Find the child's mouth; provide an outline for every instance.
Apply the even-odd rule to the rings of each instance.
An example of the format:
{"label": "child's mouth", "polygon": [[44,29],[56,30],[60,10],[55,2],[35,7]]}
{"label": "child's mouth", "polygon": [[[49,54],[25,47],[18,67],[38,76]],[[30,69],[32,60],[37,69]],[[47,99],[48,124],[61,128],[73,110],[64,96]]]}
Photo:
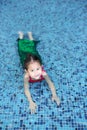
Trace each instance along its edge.
{"label": "child's mouth", "polygon": [[37,75],[36,74],[35,79],[39,79],[40,77],[40,75]]}

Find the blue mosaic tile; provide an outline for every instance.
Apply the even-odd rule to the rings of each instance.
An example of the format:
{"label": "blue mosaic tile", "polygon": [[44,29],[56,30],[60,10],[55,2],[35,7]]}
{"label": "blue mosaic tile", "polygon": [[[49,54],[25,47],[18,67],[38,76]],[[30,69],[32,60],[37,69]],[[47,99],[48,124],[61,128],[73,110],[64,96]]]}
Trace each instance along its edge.
{"label": "blue mosaic tile", "polygon": [[[1,74],[0,81],[0,130],[87,130],[87,69],[87,0],[55,0],[30,0],[18,1],[4,0],[0,2],[0,62],[0,76]],[[39,51],[43,60],[45,69],[47,71],[55,85],[57,93],[61,100],[61,104],[58,108],[57,105],[51,101],[51,93],[45,81],[39,83],[31,84],[31,89],[30,89],[33,99],[37,103],[38,107],[36,113],[31,115],[29,109],[29,105],[25,95],[24,96],[23,81],[23,71],[20,62],[18,54],[17,45],[17,40],[18,36],[17,32],[22,30],[26,36],[27,31],[32,31],[35,38],[41,41],[37,48]]]}

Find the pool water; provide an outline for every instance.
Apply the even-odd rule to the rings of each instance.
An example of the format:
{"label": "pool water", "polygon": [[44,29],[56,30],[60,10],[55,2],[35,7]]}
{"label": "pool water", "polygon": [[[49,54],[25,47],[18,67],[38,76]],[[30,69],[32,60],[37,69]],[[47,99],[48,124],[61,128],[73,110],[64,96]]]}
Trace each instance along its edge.
{"label": "pool water", "polygon": [[[11,0],[4,0],[0,2],[0,130],[87,130],[87,0],[42,0],[18,0],[13,1]],[[37,48],[43,60],[44,67],[50,77],[54,83],[56,88],[57,94],[60,98],[61,102],[60,106],[57,106],[55,102],[53,103],[51,99],[51,93],[47,84],[45,81],[40,82],[31,84],[32,87],[30,88],[31,94],[38,107],[35,114],[31,114],[29,108],[29,104],[26,97],[24,93],[23,82],[23,70],[20,61],[18,53],[17,46],[18,31],[23,31],[26,37],[28,31],[32,31],[34,39],[41,40]]]}

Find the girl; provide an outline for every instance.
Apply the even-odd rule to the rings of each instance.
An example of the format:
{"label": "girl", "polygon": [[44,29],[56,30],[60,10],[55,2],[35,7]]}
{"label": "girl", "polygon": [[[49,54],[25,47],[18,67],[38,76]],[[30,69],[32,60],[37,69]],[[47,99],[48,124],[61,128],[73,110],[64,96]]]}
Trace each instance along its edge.
{"label": "girl", "polygon": [[48,84],[49,87],[52,93],[52,101],[55,101],[57,104],[58,105],[60,104],[60,100],[57,96],[54,84],[53,84],[45,70],[43,69],[41,57],[40,56],[36,49],[36,44],[37,46],[38,41],[35,41],[32,36],[32,33],[30,32],[28,32],[28,36],[30,40],[26,39],[23,39],[24,36],[22,32],[19,32],[18,45],[18,49],[20,57],[21,62],[25,71],[24,76],[24,87],[25,95],[26,95],[29,102],[29,106],[31,113],[35,113],[37,105],[36,104],[33,100],[30,93],[29,87],[29,83],[32,83],[44,80],[45,79]]}

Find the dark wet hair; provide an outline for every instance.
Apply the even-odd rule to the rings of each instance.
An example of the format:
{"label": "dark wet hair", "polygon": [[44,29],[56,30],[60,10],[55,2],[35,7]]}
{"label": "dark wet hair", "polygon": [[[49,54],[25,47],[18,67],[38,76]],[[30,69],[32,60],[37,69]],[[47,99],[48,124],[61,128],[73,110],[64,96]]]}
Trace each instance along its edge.
{"label": "dark wet hair", "polygon": [[38,63],[42,64],[41,61],[38,56],[32,54],[28,54],[24,62],[24,70],[25,68],[27,71],[28,67],[28,66],[32,60],[35,61],[40,62]]}

